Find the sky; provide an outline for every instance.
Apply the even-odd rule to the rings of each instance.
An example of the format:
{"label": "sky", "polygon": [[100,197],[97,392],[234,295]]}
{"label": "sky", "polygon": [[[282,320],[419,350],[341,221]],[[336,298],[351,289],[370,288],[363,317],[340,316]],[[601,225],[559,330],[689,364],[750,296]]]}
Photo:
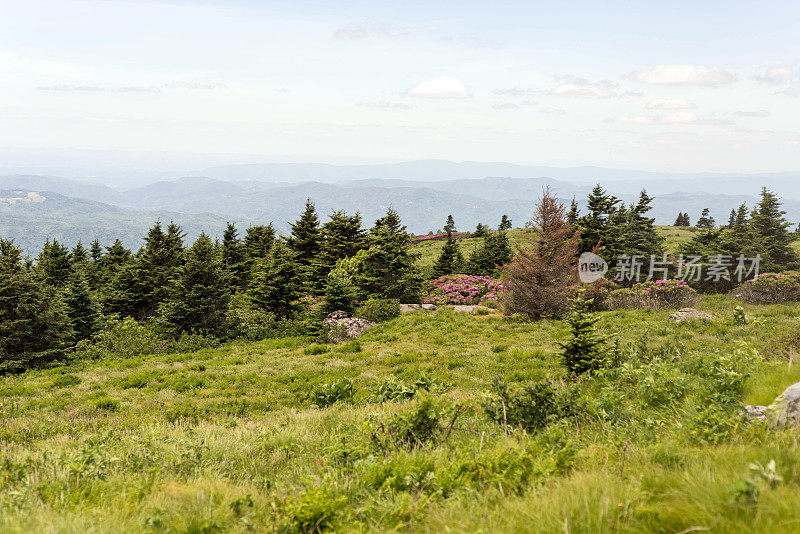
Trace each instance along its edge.
{"label": "sky", "polygon": [[77,165],[101,161],[136,166],[200,166],[219,163],[286,162],[374,163],[436,158],[458,161],[495,161],[568,167],[588,165],[672,172],[759,172],[800,171],[800,1],[575,1],[569,2],[303,1],[124,1],[0,0],[0,166],[22,165],[37,161]]}

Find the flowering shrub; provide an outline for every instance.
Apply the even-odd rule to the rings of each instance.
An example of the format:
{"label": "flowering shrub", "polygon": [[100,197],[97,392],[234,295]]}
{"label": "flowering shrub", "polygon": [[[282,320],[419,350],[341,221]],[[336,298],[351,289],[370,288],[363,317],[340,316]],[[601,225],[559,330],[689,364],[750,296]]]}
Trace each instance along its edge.
{"label": "flowering shrub", "polygon": [[[412,238],[412,242],[418,242],[431,240],[442,239],[446,238],[449,235],[446,233],[437,233],[435,234],[428,234],[416,236]],[[460,232],[452,232],[452,236],[458,238],[462,236],[469,237],[470,233]]]}
{"label": "flowering shrub", "polygon": [[323,297],[312,295],[305,295],[296,301],[297,306],[301,312],[309,315],[319,311],[323,308],[325,303]]}
{"label": "flowering shrub", "polygon": [[800,274],[789,274],[766,273],[759,275],[757,279],[745,281],[735,292],[735,296],[748,303],[761,304],[766,304],[777,303],[796,300],[800,300]]}
{"label": "flowering shrub", "polygon": [[608,308],[613,309],[669,309],[685,307],[693,305],[700,299],[697,292],[689,286],[685,280],[658,280],[635,284],[630,288],[611,290],[608,295]]}
{"label": "flowering shrub", "polygon": [[574,299],[581,295],[583,299],[591,302],[590,308],[595,311],[607,309],[610,296],[612,292],[620,287],[617,283],[610,279],[602,278],[592,283],[586,284],[575,284],[570,287],[568,293],[570,299]]}
{"label": "flowering shrub", "polygon": [[498,281],[486,276],[456,274],[444,276],[429,282],[429,295],[424,299],[424,303],[443,305],[447,304],[464,305],[474,305],[492,303],[498,301],[501,294],[506,290],[505,286]]}

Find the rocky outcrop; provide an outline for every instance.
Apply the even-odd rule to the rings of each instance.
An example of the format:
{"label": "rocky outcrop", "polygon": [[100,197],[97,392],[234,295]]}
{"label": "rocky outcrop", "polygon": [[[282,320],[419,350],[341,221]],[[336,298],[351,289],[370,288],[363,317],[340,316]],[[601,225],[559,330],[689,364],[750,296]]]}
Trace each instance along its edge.
{"label": "rocky outcrop", "polygon": [[715,320],[714,316],[693,308],[684,308],[672,313],[669,317],[670,320],[677,322],[688,320]]}
{"label": "rocky outcrop", "polygon": [[773,401],[765,410],[765,417],[769,425],[775,428],[798,424],[800,421],[800,381],[790,386]]}
{"label": "rocky outcrop", "polygon": [[363,332],[377,325],[375,323],[366,319],[349,317],[347,312],[339,310],[331,313],[323,320],[323,327],[329,339],[336,341],[342,341],[346,339],[359,337]]}
{"label": "rocky outcrop", "polygon": [[766,417],[766,411],[767,407],[760,405],[745,405],[744,408],[744,413],[749,419],[754,420],[764,420]]}

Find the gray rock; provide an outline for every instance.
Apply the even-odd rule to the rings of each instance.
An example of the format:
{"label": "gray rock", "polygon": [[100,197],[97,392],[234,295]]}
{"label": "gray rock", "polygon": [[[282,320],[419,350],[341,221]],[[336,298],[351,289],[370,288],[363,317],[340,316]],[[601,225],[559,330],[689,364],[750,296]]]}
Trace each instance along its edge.
{"label": "gray rock", "polygon": [[437,306],[434,304],[422,304],[421,306],[423,310],[429,311],[433,311],[437,309]]}
{"label": "gray rock", "polygon": [[800,423],[800,381],[788,387],[766,408],[765,413],[766,420],[772,427],[777,428]]}
{"label": "gray rock", "polygon": [[346,339],[359,337],[365,331],[373,327],[377,324],[364,318],[354,318],[348,317],[346,312],[340,311],[330,313],[327,318],[323,320],[323,327],[330,339],[338,342]]}
{"label": "gray rock", "polygon": [[473,313],[474,309],[478,307],[479,306],[473,305],[453,305],[452,307],[456,312],[467,313]]}
{"label": "gray rock", "polygon": [[699,319],[704,320],[714,320],[715,317],[705,312],[700,311],[693,308],[684,308],[672,313],[669,317],[669,319],[676,322],[680,322],[686,320],[695,320]]}
{"label": "gray rock", "polygon": [[436,305],[432,304],[400,304],[400,309],[401,313],[406,313],[420,311],[433,311],[437,309]]}
{"label": "gray rock", "polygon": [[759,405],[745,405],[744,408],[745,414],[749,419],[754,420],[764,420],[766,417],[766,411],[767,407]]}

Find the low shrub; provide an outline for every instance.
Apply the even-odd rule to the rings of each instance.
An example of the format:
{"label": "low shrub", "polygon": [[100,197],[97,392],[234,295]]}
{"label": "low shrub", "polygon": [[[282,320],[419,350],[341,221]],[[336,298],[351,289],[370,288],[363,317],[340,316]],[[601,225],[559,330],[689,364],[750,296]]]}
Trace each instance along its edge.
{"label": "low shrub", "polygon": [[683,280],[655,280],[636,284],[630,288],[623,288],[610,291],[608,295],[607,304],[608,309],[652,309],[656,310],[667,309],[675,309],[694,306],[699,300],[699,294]]}
{"label": "low shrub", "polygon": [[69,387],[77,385],[81,383],[81,379],[75,375],[69,374],[61,374],[54,379],[50,385],[53,388],[58,388]]}
{"label": "low shrub", "polygon": [[281,532],[294,534],[327,532],[336,530],[339,517],[347,503],[347,498],[325,488],[315,488],[296,496],[289,496],[284,500],[276,499],[273,503],[273,507],[280,515],[283,523]]}
{"label": "low shrub", "polygon": [[355,316],[377,323],[389,320],[400,316],[400,302],[396,299],[386,299],[370,298],[359,307],[356,311]]}
{"label": "low shrub", "polygon": [[227,319],[229,332],[228,337],[236,339],[241,339],[249,341],[259,341],[277,336],[280,330],[274,314],[265,310],[253,309],[246,307],[231,307],[228,313]]}
{"label": "low shrub", "polygon": [[519,428],[529,431],[538,431],[552,422],[571,415],[571,409],[557,389],[554,383],[550,381],[533,382],[524,386],[519,389],[513,390],[501,379],[496,379],[492,384],[491,389],[492,395],[483,404],[484,411],[491,420],[505,428]]}
{"label": "low shrub", "polygon": [[432,443],[440,443],[447,438],[456,420],[463,411],[462,407],[458,405],[446,405],[441,401],[429,395],[424,395],[419,403],[407,410],[393,415],[387,423],[381,423],[371,433],[372,443],[385,453],[391,448],[402,448],[411,449],[425,446]]}
{"label": "low shrub", "polygon": [[219,342],[215,339],[193,334],[184,334],[177,340],[166,336],[153,322],[138,322],[129,317],[122,320],[112,318],[97,335],[93,337],[92,343],[79,346],[79,355],[90,358],[98,358],[111,356],[121,358],[133,358],[141,355],[192,352],[205,348],[218,346]]}
{"label": "low shrub", "polygon": [[733,292],[734,296],[745,302],[755,304],[770,304],[800,300],[800,274],[789,274],[766,273],[759,275],[756,279],[745,282]]}
{"label": "low shrub", "polygon": [[433,379],[423,373],[414,381],[409,383],[400,381],[393,377],[382,382],[378,387],[375,393],[375,397],[378,402],[408,400],[413,398],[418,392],[430,392],[435,389],[441,389],[440,385]]}
{"label": "low shrub", "polygon": [[118,400],[111,398],[107,396],[101,396],[93,401],[92,405],[101,410],[110,411],[116,411],[119,409],[120,403]]}
{"label": "low shrub", "polygon": [[321,408],[333,405],[338,402],[344,402],[349,400],[353,397],[354,391],[353,379],[348,378],[344,378],[321,385],[315,388],[312,393],[312,400],[313,404]]}
{"label": "low shrub", "polygon": [[477,305],[493,303],[497,302],[506,288],[502,283],[487,276],[480,276],[456,274],[444,276],[428,282],[428,293],[423,302],[428,304],[447,305]]}

